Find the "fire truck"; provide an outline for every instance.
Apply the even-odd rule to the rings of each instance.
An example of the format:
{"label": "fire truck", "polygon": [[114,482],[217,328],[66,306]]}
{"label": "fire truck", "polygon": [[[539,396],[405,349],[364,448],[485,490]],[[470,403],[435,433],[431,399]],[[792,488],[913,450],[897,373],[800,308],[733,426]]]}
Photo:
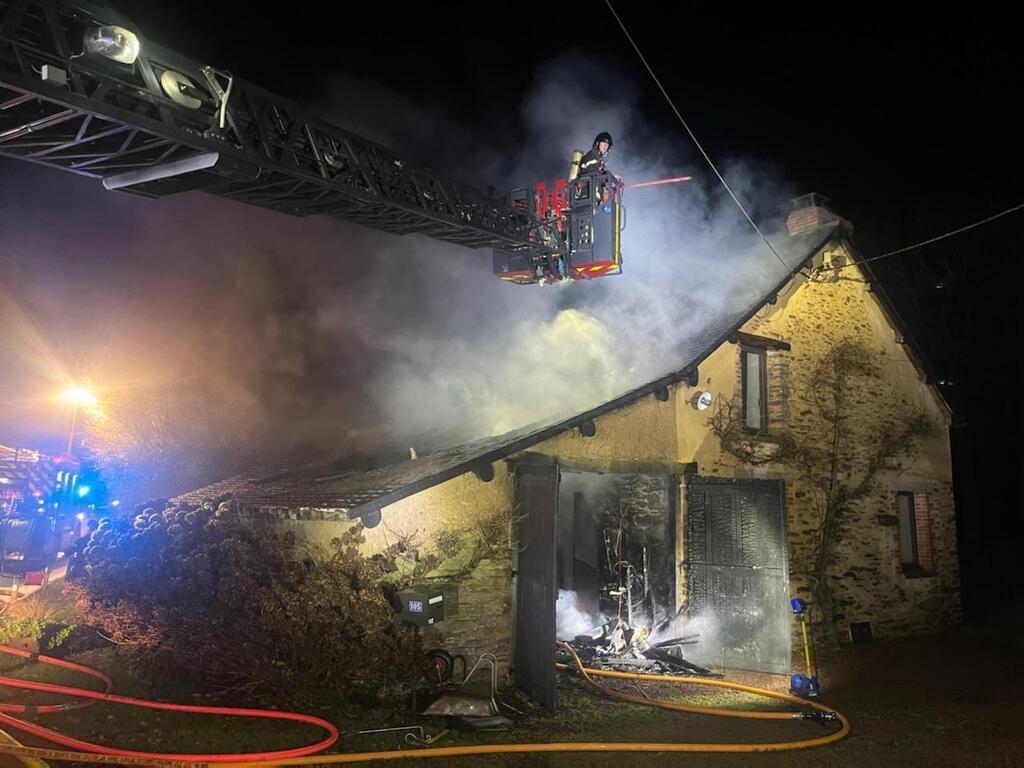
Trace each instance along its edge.
{"label": "fire truck", "polygon": [[66,454],[46,454],[36,450],[0,445],[0,592],[5,585],[4,579],[11,576],[24,577],[27,572],[44,570],[45,564],[53,561],[58,551],[66,548],[81,526],[80,515],[89,510],[89,488],[81,483],[82,467],[74,457]]}
{"label": "fire truck", "polygon": [[324,215],[397,234],[422,234],[466,247],[493,249],[495,275],[512,284],[526,284],[589,279],[621,273],[622,194],[611,175],[590,176],[503,194],[486,193],[417,166],[399,153],[321,120],[306,109],[217,68],[150,42],[131,20],[111,10],[71,0],[0,0],[0,154],[95,178],[106,188],[154,198],[195,190],[296,216]]}

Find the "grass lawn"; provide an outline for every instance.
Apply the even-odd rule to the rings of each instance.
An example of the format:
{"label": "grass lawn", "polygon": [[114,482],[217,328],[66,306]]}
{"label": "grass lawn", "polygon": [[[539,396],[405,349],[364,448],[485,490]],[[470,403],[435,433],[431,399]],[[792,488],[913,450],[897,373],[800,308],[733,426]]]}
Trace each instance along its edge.
{"label": "grass lawn", "polygon": [[[799,753],[688,755],[617,754],[532,754],[393,762],[388,765],[539,767],[545,766],[605,766],[619,768],[662,765],[726,766],[788,765],[807,760],[818,766],[918,765],[941,766],[1014,766],[1024,764],[1024,706],[1016,699],[1024,674],[1017,663],[1021,642],[986,630],[965,629],[944,636],[848,648],[822,662],[823,701],[841,710],[852,722],[853,734],[838,744]],[[564,677],[559,690],[559,709],[555,716],[533,710],[509,733],[449,733],[437,745],[557,741],[750,742],[795,740],[823,735],[835,726],[793,721],[753,721],[677,713],[599,699],[584,689],[576,679]],[[68,735],[122,747],[167,752],[267,750],[294,746],[321,738],[319,730],[305,726],[142,710],[99,702],[91,708],[35,717],[35,721]],[[217,703],[193,695],[185,684],[155,689],[129,674],[116,647],[80,653],[74,660],[104,670],[114,679],[116,693],[184,703]],[[313,713],[336,723],[342,732],[420,723],[435,733],[444,722],[395,711],[360,711],[340,704],[335,709]],[[0,674],[34,680],[95,687],[93,678],[0,655]],[[344,736],[337,749],[355,751],[403,748],[402,734]],[[684,700],[714,706],[773,707],[767,700],[714,690]],[[733,680],[786,689],[784,676],[730,675]],[[52,697],[3,688],[2,700],[25,703],[52,701]],[[651,695],[666,697],[674,694],[670,687],[644,685]],[[42,747],[41,741],[14,733],[24,743]]]}

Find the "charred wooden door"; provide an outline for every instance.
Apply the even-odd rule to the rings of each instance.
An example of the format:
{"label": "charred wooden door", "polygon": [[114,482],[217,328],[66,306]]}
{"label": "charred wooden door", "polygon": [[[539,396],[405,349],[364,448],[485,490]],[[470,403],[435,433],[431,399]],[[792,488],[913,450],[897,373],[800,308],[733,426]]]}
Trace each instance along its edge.
{"label": "charred wooden door", "polygon": [[790,669],[791,619],[788,604],[788,563],[782,481],[689,477],[686,489],[686,556],[690,626],[702,635],[694,653],[702,662],[769,672],[786,672]]}
{"label": "charred wooden door", "polygon": [[519,465],[516,469],[515,492],[516,512],[520,519],[518,531],[518,564],[516,574],[516,615],[514,665],[515,686],[550,711],[555,709],[555,632],[556,588],[555,529],[559,476],[557,467]]}

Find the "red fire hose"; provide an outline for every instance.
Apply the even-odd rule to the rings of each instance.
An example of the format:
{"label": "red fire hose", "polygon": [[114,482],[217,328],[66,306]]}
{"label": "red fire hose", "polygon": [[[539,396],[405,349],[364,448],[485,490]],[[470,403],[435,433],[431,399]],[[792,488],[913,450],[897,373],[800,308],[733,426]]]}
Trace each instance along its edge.
{"label": "red fire hose", "polygon": [[[772,752],[816,747],[836,742],[849,734],[850,725],[844,716],[821,704],[783,693],[722,681],[607,671],[586,668],[569,646],[565,646],[587,684],[612,697],[671,710],[748,718],[782,720],[814,718],[839,722],[839,730],[815,737],[781,742],[729,743],[567,742],[511,744],[478,744],[428,749],[315,755],[335,742],[340,734],[332,724],[319,718],[295,713],[250,709],[170,704],[110,694],[110,680],[102,672],[77,664],[1,645],[0,652],[85,673],[104,682],[107,690],[103,692],[71,687],[29,682],[0,676],[0,686],[70,695],[78,698],[66,705],[33,707],[7,704],[0,705],[0,723],[60,745],[76,749],[79,753],[20,747],[4,747],[2,752],[31,757],[89,762],[127,763],[139,758],[169,763],[169,768],[189,762],[230,764],[230,768],[264,768],[268,765],[330,765],[346,763],[509,753],[593,752],[653,752],[676,753]],[[160,753],[118,749],[71,738],[5,713],[51,712],[86,706],[98,700],[163,710],[262,718],[308,723],[321,728],[330,735],[319,743],[292,749],[257,753],[216,754]],[[687,705],[665,700],[646,699],[599,686],[593,675],[715,687],[753,693],[789,702],[800,707],[798,712],[725,709]]]}
{"label": "red fire hose", "polygon": [[[0,686],[72,696],[76,699],[66,704],[31,706],[0,703],[0,723],[60,745],[81,751],[113,756],[213,763],[248,761],[274,761],[311,755],[326,749],[338,739],[338,729],[328,721],[313,716],[290,712],[242,708],[173,704],[119,695],[111,693],[112,683],[108,675],[87,666],[0,644],[0,653],[11,655],[83,673],[103,682],[105,687],[103,692],[74,687],[32,682],[0,676]],[[276,751],[226,754],[197,754],[165,753],[120,749],[72,738],[14,716],[12,714],[51,713],[91,706],[96,701],[104,701],[152,709],[212,715],[260,718],[310,724],[327,732],[327,737],[313,744]]]}

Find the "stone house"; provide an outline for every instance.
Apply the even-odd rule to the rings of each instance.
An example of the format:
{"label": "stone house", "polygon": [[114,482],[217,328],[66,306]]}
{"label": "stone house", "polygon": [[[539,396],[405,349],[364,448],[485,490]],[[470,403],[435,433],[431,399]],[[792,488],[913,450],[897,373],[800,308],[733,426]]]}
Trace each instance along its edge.
{"label": "stone house", "polygon": [[[959,578],[949,435],[950,412],[898,315],[852,246],[849,226],[813,195],[798,199],[787,221],[796,268],[766,295],[690,341],[677,370],[583,413],[363,472],[334,472],[323,468],[236,477],[180,497],[195,502],[228,494],[247,522],[291,527],[311,542],[325,543],[358,518],[365,524],[368,549],[402,543],[405,571],[423,583],[444,585],[447,609],[443,619],[425,628],[427,642],[474,659],[483,652],[495,652],[515,684],[549,707],[554,705],[553,671],[554,639],[617,611],[663,632],[700,634],[689,658],[710,664],[775,672],[790,671],[793,627],[788,601],[790,594],[813,596],[809,583],[822,511],[819,475],[830,476],[852,499],[827,563],[834,602],[834,620],[844,639],[885,638],[932,631],[959,621]],[[867,353],[873,373],[844,379],[841,426],[820,415],[835,389],[826,368],[836,349],[852,345]],[[910,450],[879,450],[907,413],[925,416],[932,430],[917,437]],[[829,467],[784,460],[787,451],[821,458],[822,426],[826,445],[840,446]],[[608,593],[608,580],[624,572],[636,590],[625,598]],[[736,438],[726,451],[723,423]]]}

